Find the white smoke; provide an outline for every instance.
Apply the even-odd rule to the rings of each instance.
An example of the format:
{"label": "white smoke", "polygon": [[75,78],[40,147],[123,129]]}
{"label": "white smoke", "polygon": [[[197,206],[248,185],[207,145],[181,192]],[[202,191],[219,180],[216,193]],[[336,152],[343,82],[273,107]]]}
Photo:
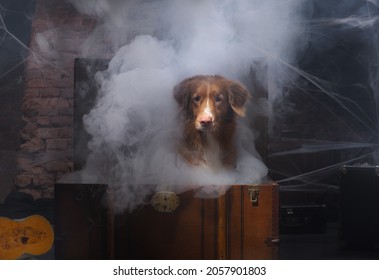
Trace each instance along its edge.
{"label": "white smoke", "polygon": [[268,172],[255,150],[254,143],[256,137],[248,119],[239,122],[238,138],[239,156],[236,170],[219,172],[200,167],[191,167],[181,160],[176,151],[181,131],[179,109],[172,98],[172,89],[178,82],[189,76],[201,74],[218,74],[243,82],[254,62],[265,60],[269,65],[271,76],[281,78],[270,80],[276,84],[269,85],[279,91],[283,82],[290,77],[283,66],[292,62],[302,30],[300,22],[302,1],[204,0],[183,1],[177,0],[141,1],[77,0],[71,2],[82,12],[98,17],[100,24],[84,46],[84,56],[93,45],[100,44],[106,38],[118,51],[111,61],[108,70],[97,75],[101,88],[96,105],[84,119],[86,129],[93,136],[89,146],[92,152],[87,161],[86,172],[100,181],[104,181],[114,187],[122,209],[142,202],[151,189],[148,185],[168,185],[171,190],[179,192],[204,185],[200,195],[212,196],[225,191],[227,185],[260,183]]}

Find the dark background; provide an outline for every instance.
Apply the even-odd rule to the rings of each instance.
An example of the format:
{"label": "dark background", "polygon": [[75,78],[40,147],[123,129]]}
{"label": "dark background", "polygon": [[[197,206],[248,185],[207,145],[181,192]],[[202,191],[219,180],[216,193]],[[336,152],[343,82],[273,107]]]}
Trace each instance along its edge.
{"label": "dark background", "polygon": [[31,0],[0,0],[0,96],[1,100],[0,105],[0,200],[1,202],[13,187],[13,180],[16,170],[16,156],[17,150],[20,144],[19,133],[23,125],[22,120],[21,105],[23,94],[23,74],[25,66],[25,59],[30,55],[28,48],[30,37],[31,22],[35,5],[35,1]]}

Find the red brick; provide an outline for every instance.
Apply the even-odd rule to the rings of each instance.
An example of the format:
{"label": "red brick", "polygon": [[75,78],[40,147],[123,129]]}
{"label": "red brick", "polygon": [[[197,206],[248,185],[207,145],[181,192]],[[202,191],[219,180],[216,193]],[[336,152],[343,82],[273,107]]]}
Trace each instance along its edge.
{"label": "red brick", "polygon": [[73,136],[73,128],[67,127],[63,127],[65,128],[60,128],[59,131],[59,137],[64,138],[72,138]]}
{"label": "red brick", "polygon": [[24,118],[25,123],[26,123],[24,127],[20,132],[20,137],[21,135],[22,140],[26,141],[30,140],[34,137],[36,136],[37,132],[37,125],[29,119]]}
{"label": "red brick", "polygon": [[31,103],[28,105],[31,109],[35,110],[42,116],[55,116],[59,114],[59,113],[62,109],[66,109],[72,107],[72,101],[62,98],[55,97],[53,98],[45,98],[35,99],[27,102]]}
{"label": "red brick", "polygon": [[29,172],[33,174],[33,175],[37,175],[38,176],[42,174],[45,174],[46,172],[44,167],[40,166],[37,166],[35,165],[31,167],[28,171]]}
{"label": "red brick", "polygon": [[36,122],[37,120],[37,124],[44,126],[48,126],[48,125],[52,124],[51,121],[51,119],[47,116],[39,116],[38,118],[37,116]]}
{"label": "red brick", "polygon": [[58,137],[60,133],[60,130],[57,128],[39,128],[37,131],[37,136],[43,139],[59,138]]}
{"label": "red brick", "polygon": [[17,165],[19,170],[29,170],[33,164],[33,161],[31,157],[29,156],[23,156],[25,157],[18,156],[18,158],[16,160]]}
{"label": "red brick", "polygon": [[40,23],[35,23],[34,21],[33,33],[40,33],[45,31],[49,29],[47,22],[43,21],[40,21]]}
{"label": "red brick", "polygon": [[[45,68],[49,66],[51,62],[35,54],[31,54],[29,58],[28,59],[27,65],[27,69],[41,69],[39,70],[44,71],[46,70]],[[32,40],[31,43],[31,49],[37,49],[37,54],[39,51],[39,50],[38,46],[34,43],[34,47],[32,42],[36,40]]]}
{"label": "red brick", "polygon": [[47,139],[46,142],[46,148],[49,150],[64,150],[72,146],[72,140],[70,139]]}
{"label": "red brick", "polygon": [[42,98],[49,97],[59,97],[60,95],[60,90],[57,88],[44,88],[39,90],[40,94],[40,95]]}
{"label": "red brick", "polygon": [[40,92],[38,88],[28,88],[24,90],[24,99],[27,98],[39,98],[40,96]]}
{"label": "red brick", "polygon": [[54,182],[53,177],[50,175],[46,173],[42,174],[38,174],[34,175],[33,180],[34,185],[39,186],[53,186]]}
{"label": "red brick", "polygon": [[43,107],[38,110],[40,115],[43,116],[55,116],[59,114],[59,109],[55,108]]}
{"label": "red brick", "polygon": [[47,22],[43,19],[41,18],[44,18],[40,16],[38,17],[33,18],[33,26],[40,25],[40,24],[44,24]]}
{"label": "red brick", "polygon": [[15,178],[14,183],[16,187],[24,187],[30,185],[33,179],[33,176],[30,174],[17,174]]}
{"label": "red brick", "polygon": [[52,80],[51,83],[52,85],[57,87],[58,88],[73,88],[74,84],[73,78],[67,77],[63,77],[65,78],[61,78],[54,80]]}
{"label": "red brick", "polygon": [[52,98],[48,100],[49,107],[50,106],[51,106],[59,108],[67,108],[72,107],[72,101],[69,100],[64,98]]}
{"label": "red brick", "polygon": [[43,74],[42,69],[38,69],[34,68],[32,69],[27,69],[25,75],[25,80],[28,81],[33,79],[42,78],[43,78]]}
{"label": "red brick", "polygon": [[44,78],[47,80],[55,80],[61,78],[62,75],[63,77],[67,75],[63,71],[59,70],[56,68],[51,67],[47,67],[46,71],[44,73]]}
{"label": "red brick", "polygon": [[26,96],[25,97],[22,104],[21,109],[24,114],[30,113],[30,111],[37,111],[39,106],[37,101],[35,101],[39,99],[38,98],[34,98]]}
{"label": "red brick", "polygon": [[20,144],[21,151],[26,152],[35,152],[39,151],[44,150],[44,144],[42,140],[42,139],[35,137],[29,141],[21,145]]}
{"label": "red brick", "polygon": [[52,126],[62,127],[63,126],[72,126],[73,122],[73,117],[71,116],[64,115],[62,116],[54,116],[50,117],[50,121]]}
{"label": "red brick", "polygon": [[46,80],[41,78],[36,78],[38,79],[31,79],[27,82],[27,86],[30,88],[44,88],[52,86],[50,82]]}
{"label": "red brick", "polygon": [[33,184],[30,184],[22,186],[18,186],[18,191],[26,193],[30,195],[35,199],[46,198],[53,198],[52,194],[53,194],[54,179],[50,176],[42,175],[43,176],[34,175],[33,174],[32,179]]}
{"label": "red brick", "polygon": [[67,173],[72,171],[73,164],[71,163],[73,162],[65,161],[51,161],[46,164],[46,169],[48,172],[52,172]]}

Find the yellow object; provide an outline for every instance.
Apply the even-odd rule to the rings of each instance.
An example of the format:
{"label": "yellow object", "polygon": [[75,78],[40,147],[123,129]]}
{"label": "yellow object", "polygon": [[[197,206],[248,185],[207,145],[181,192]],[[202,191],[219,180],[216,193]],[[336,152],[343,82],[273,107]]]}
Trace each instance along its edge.
{"label": "yellow object", "polygon": [[53,245],[54,235],[52,227],[48,220],[39,215],[33,215],[24,219],[18,220],[14,220],[0,216],[0,259],[19,259],[23,254],[40,255],[49,251]]}

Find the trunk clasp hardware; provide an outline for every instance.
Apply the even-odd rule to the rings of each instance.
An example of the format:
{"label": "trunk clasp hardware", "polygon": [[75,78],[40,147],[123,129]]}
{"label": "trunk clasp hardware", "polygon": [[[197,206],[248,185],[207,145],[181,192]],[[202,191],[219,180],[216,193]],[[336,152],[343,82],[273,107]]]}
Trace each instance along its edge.
{"label": "trunk clasp hardware", "polygon": [[253,187],[248,188],[248,192],[250,200],[250,203],[251,201],[253,207],[258,207],[259,205],[259,195],[260,191],[259,187],[255,186],[251,186]]}
{"label": "trunk clasp hardware", "polygon": [[159,212],[165,212],[167,213],[174,212],[179,205],[180,203],[179,197],[173,192],[167,191],[158,191],[153,197],[151,201],[151,203],[154,209]]}

